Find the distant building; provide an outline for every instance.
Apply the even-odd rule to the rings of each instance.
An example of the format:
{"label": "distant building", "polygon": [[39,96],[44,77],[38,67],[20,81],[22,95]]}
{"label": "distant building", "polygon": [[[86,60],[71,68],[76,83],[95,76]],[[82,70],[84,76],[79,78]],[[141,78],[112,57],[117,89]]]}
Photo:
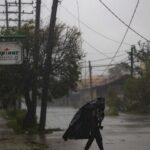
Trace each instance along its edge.
{"label": "distant building", "polygon": [[[107,79],[103,80],[96,86],[97,83],[94,85],[92,89],[93,93],[93,99],[94,99],[100,96],[105,97],[109,94],[108,93],[109,89],[113,89],[117,94],[119,99],[122,100],[124,99],[124,85],[127,80],[129,77],[129,75],[125,75],[121,77],[113,80],[114,79]],[[90,91],[91,89],[89,87],[85,88],[81,87],[83,88],[79,88],[77,92],[70,91],[69,94],[61,99],[57,100],[58,103],[56,104],[66,105],[77,107],[79,107],[86,103],[87,102],[91,100],[91,96]]]}
{"label": "distant building", "polygon": [[[92,78],[92,86],[94,87],[99,86],[99,85],[104,83],[108,77],[107,76],[99,75],[93,75]],[[78,89],[83,89],[91,87],[90,86],[90,80],[91,79],[88,78],[80,80],[80,82],[78,84]]]}

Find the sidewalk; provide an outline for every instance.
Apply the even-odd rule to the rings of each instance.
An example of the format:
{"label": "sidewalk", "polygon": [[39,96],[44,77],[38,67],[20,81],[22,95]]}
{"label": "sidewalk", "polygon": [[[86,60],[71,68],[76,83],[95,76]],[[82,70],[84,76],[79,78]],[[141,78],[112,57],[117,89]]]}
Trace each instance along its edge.
{"label": "sidewalk", "polygon": [[[0,118],[0,150],[83,150],[86,143],[86,140],[69,140],[65,142],[61,137],[62,137],[63,132],[55,132],[52,134],[46,134],[45,136],[33,135],[16,135],[13,131],[13,130],[8,128],[6,124],[6,120],[5,120],[2,118]],[[43,148],[39,148],[38,144],[45,145],[43,144],[47,145],[47,146]],[[94,143],[93,145],[95,145]]]}
{"label": "sidewalk", "polygon": [[3,139],[9,138],[7,137],[13,134],[13,130],[8,128],[6,124],[6,120],[4,120],[4,119],[0,117],[0,140],[5,140]]}
{"label": "sidewalk", "polygon": [[22,143],[20,141],[17,137],[14,133],[13,130],[8,128],[6,124],[6,120],[4,120],[4,119],[0,117],[0,150],[15,150],[19,149],[18,150],[22,147]]}
{"label": "sidewalk", "polygon": [[[107,117],[104,121],[104,130],[102,130],[102,134],[104,146],[104,150],[149,150],[150,148],[150,117],[137,117],[135,116],[131,117],[121,116],[119,117],[111,118]],[[63,141],[62,137],[63,133],[64,132],[55,132],[51,134],[46,134],[45,136],[33,135],[16,135],[12,130],[7,128],[5,119],[0,118],[0,150],[84,150],[84,147],[87,141],[88,140],[73,140]],[[95,141],[94,142],[91,147],[90,150],[99,150]]]}
{"label": "sidewalk", "polygon": [[33,140],[31,135],[18,135],[14,133],[12,129],[8,128],[6,124],[6,120],[0,117],[0,150],[42,150],[46,149],[41,147],[45,147],[39,143],[39,140],[38,142],[34,136],[33,138]]}

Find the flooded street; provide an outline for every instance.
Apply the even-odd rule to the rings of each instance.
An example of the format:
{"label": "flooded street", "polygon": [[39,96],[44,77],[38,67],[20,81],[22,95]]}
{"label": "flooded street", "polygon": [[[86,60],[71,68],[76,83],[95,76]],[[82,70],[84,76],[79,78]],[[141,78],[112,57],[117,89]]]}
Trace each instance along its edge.
{"label": "flooded street", "polygon": [[[50,107],[52,108],[48,108],[47,118],[47,122],[46,127],[49,128],[59,128],[63,130],[64,131],[54,132],[51,134],[46,134],[45,136],[33,135],[19,135],[13,134],[12,130],[7,128],[5,124],[6,124],[6,120],[0,119],[0,150],[84,150],[84,147],[87,141],[88,140],[73,140],[63,141],[62,136],[65,130],[68,126],[74,114],[76,113],[77,109],[69,108]],[[150,116],[140,116],[134,115],[120,114],[119,116],[115,117],[105,117],[103,124],[104,128],[102,131],[103,140],[104,146],[104,150],[149,150],[150,148]],[[95,140],[90,149],[93,150],[98,150],[97,143],[96,145]],[[38,114],[40,110],[38,109]]]}
{"label": "flooded street", "polygon": [[[103,141],[105,150],[149,150],[150,148],[150,116],[142,116],[132,115],[120,114],[119,116],[115,117],[105,117],[103,124],[104,128],[102,131]],[[68,126],[73,116],[77,110],[72,108],[50,108],[48,109],[47,120],[47,128],[57,128],[66,129]],[[83,150],[86,143],[86,140],[69,140],[65,143],[62,139],[63,132],[56,132],[54,133],[46,136],[46,140],[49,146],[49,150]],[[97,144],[94,142],[91,148],[91,149],[96,150],[98,150]]]}

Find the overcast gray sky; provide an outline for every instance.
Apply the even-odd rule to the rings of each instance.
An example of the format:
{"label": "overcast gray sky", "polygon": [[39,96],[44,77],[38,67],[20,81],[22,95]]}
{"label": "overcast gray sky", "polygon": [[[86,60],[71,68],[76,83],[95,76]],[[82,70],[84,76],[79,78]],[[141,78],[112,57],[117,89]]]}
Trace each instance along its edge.
{"label": "overcast gray sky", "polygon": [[[107,57],[101,54],[86,43],[87,42],[98,50],[104,53],[110,57],[112,57],[117,49],[120,43],[116,43],[110,40],[108,40],[88,29],[83,23],[84,23],[99,33],[108,37],[116,41],[121,41],[125,32],[127,28],[114,17],[98,0],[62,0],[62,3],[59,5],[57,17],[60,20],[71,26],[75,26],[79,27],[82,34],[83,44],[83,48],[86,54],[86,61],[91,60],[93,65],[96,64],[109,64],[110,60],[100,61],[95,62],[92,60],[102,59]],[[150,39],[150,11],[149,13],[150,7],[150,0],[141,0],[138,7],[133,21],[131,27],[148,39]],[[137,2],[137,0],[103,0],[104,3],[112,10],[123,20],[128,24],[130,20]],[[52,0],[43,0],[42,9],[42,19],[44,16],[44,21],[48,22],[50,13]],[[123,44],[118,54],[117,55],[121,57],[116,57],[114,63],[122,60],[126,60],[127,56],[125,52],[130,50],[130,45]],[[125,43],[133,44],[137,44],[138,40],[144,40],[131,31],[129,31],[125,39]],[[102,70],[105,68],[96,68],[98,75],[102,72],[97,70]],[[80,19],[80,24],[78,20],[78,19]]]}
{"label": "overcast gray sky", "polygon": [[[87,61],[91,60],[93,65],[109,64],[110,59],[102,61],[93,61],[99,59],[104,59],[108,57],[112,57],[116,51],[119,45],[127,28],[119,21],[97,0],[62,0],[62,2],[58,8],[57,19],[71,26],[75,26],[79,28],[82,34],[83,43],[82,47],[86,55],[85,59]],[[148,39],[150,39],[150,11],[149,13],[150,7],[150,0],[140,0],[140,2],[133,20],[131,27],[139,33]],[[103,2],[123,20],[128,24],[130,20],[136,5],[137,0],[103,0]],[[131,31],[129,30],[124,42],[129,44],[123,44],[113,63],[121,62],[119,61],[123,60],[127,60],[127,56],[126,51],[129,51],[131,47],[130,45],[135,44],[140,40],[145,41]],[[48,24],[50,19],[52,0],[42,0],[42,12],[41,17],[44,24]],[[96,72],[97,74],[101,74],[104,68],[94,68],[92,72]],[[25,10],[32,10],[32,7],[24,6]],[[103,37],[103,35],[113,40],[119,42],[114,42]],[[24,2],[30,2],[33,0],[21,0]],[[90,27],[94,31],[89,30]],[[5,0],[0,0],[0,2],[3,1]],[[101,54],[101,52],[104,53],[105,54]],[[15,0],[8,0],[13,1]],[[91,47],[96,47],[94,48]]]}

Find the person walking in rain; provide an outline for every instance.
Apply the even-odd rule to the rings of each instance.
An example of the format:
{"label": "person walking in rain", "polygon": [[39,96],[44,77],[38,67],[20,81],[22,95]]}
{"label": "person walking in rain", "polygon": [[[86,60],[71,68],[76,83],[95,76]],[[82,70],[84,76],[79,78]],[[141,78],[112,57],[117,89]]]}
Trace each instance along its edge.
{"label": "person walking in rain", "polygon": [[68,129],[66,131],[63,136],[63,138],[66,142],[67,139],[88,139],[88,141],[85,147],[85,150],[88,150],[94,140],[95,139],[100,150],[103,150],[102,136],[99,130],[104,128],[101,125],[102,122],[104,118],[105,100],[104,98],[100,97],[95,100],[93,100],[90,102],[89,102],[79,109],[73,118],[70,124]]}

